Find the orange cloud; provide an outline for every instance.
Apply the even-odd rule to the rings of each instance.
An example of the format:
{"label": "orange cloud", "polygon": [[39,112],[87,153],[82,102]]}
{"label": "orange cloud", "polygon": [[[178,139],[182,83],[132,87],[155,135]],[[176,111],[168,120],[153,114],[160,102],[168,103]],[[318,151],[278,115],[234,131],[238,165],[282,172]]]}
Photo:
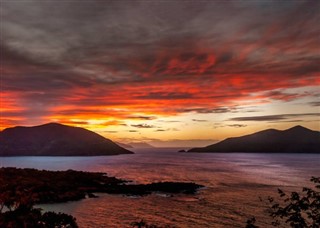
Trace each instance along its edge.
{"label": "orange cloud", "polygon": [[[311,52],[305,52],[313,49],[307,45],[287,47],[287,43],[292,34],[288,32],[288,37],[272,37],[274,31],[279,32],[279,27],[265,27],[261,34],[265,37],[258,40],[247,42],[245,38],[241,39],[233,37],[216,45],[202,37],[193,36],[183,39],[179,38],[158,40],[153,43],[149,49],[133,44],[128,44],[124,50],[119,47],[119,53],[122,51],[128,54],[109,53],[107,49],[102,48],[93,55],[89,55],[84,59],[72,60],[54,65],[33,61],[24,58],[6,49],[7,57],[1,67],[3,71],[1,93],[1,128],[28,122],[33,118],[33,122],[56,121],[64,123],[86,125],[95,120],[101,126],[122,125],[127,120],[134,120],[146,118],[176,115],[187,112],[214,113],[226,107],[233,107],[238,106],[248,101],[258,104],[275,100],[287,102],[316,94],[300,92],[288,92],[284,90],[320,85],[319,57]],[[243,37],[252,30],[243,30],[234,33],[239,37]],[[282,50],[281,54],[274,50]]]}

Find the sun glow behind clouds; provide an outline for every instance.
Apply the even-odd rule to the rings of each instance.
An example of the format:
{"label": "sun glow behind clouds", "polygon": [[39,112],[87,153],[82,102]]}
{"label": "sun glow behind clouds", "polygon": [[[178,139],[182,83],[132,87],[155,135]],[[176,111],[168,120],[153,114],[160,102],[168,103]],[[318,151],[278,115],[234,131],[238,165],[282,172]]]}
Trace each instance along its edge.
{"label": "sun glow behind clouds", "polygon": [[[1,94],[1,129],[16,125],[33,125],[54,121],[87,128],[114,139],[155,140],[221,139],[271,127],[284,128],[297,124],[319,130],[319,116],[303,114],[319,113],[320,62],[319,25],[319,2],[290,1],[282,2],[264,2],[263,6],[257,1],[250,2],[234,1],[227,4],[214,1],[173,1],[109,2],[107,7],[99,1],[48,2],[30,1],[16,3],[8,1],[1,4]],[[249,121],[243,121],[243,117],[256,117]],[[271,121],[275,114],[282,117]]]}

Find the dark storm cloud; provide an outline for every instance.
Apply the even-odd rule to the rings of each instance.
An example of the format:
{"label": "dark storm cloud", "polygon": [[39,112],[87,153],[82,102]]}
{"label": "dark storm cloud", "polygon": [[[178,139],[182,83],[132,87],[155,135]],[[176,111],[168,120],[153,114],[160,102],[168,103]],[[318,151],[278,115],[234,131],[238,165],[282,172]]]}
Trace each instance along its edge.
{"label": "dark storm cloud", "polygon": [[132,50],[126,49],[131,46],[148,45],[148,43],[158,39],[168,37],[168,34],[175,34],[174,30],[184,24],[186,20],[190,20],[198,15],[207,4],[198,4],[194,2],[186,3],[181,7],[180,2],[168,2],[164,3],[158,2],[106,1],[108,2],[94,1],[87,2],[83,1],[60,2],[52,1],[46,1],[40,2],[36,0],[32,1],[7,1],[2,3],[1,8],[3,36],[5,45],[33,60],[45,60],[62,64],[66,64],[71,61],[86,59],[94,54],[99,56],[108,51],[101,61],[106,63],[110,59],[110,55],[115,54],[119,56],[130,55]]}
{"label": "dark storm cloud", "polygon": [[[40,2],[35,0],[23,2],[7,1],[2,3],[2,33],[3,45],[21,58],[42,64],[56,64],[78,70],[89,70],[88,62],[95,66],[102,65],[106,69],[120,70],[118,77],[128,79],[124,76],[125,72],[130,73],[129,79],[136,77],[132,71],[138,64],[131,63],[130,69],[122,61],[132,57],[140,59],[145,68],[158,64],[153,51],[166,47],[185,50],[186,46],[191,51],[184,51],[177,57],[183,62],[193,59],[198,62],[203,62],[210,52],[200,51],[200,54],[194,52],[198,45],[198,41],[205,40],[210,46],[219,47],[230,46],[229,50],[218,53],[217,63],[221,64],[229,62],[236,53],[242,52],[241,48],[248,43],[253,43],[259,48],[245,53],[253,67],[257,66],[262,67],[258,63],[268,47],[275,46],[283,49],[282,45],[289,39],[295,38],[293,44],[307,49],[311,43],[317,44],[316,38],[319,33],[317,22],[319,18],[317,10],[319,3],[315,2],[272,2],[268,3],[240,2],[221,3],[213,1],[190,1],[182,3],[178,1],[119,1],[109,1],[105,2],[97,1],[74,1],[68,2],[46,1]],[[158,65],[158,72],[162,72],[170,59],[164,58],[162,62],[162,66]],[[278,61],[266,62],[264,67],[282,65]],[[291,62],[292,56],[279,56],[279,58],[288,57]],[[302,30],[298,25],[302,25],[306,29]],[[78,66],[83,63],[87,66]],[[284,50],[289,50],[285,45]],[[312,67],[309,69],[320,70]]]}
{"label": "dark storm cloud", "polygon": [[[1,1],[1,92],[19,97],[14,105],[24,108],[15,114],[24,118],[33,112],[33,118],[42,118],[50,113],[70,115],[91,106],[96,108],[85,112],[91,112],[101,106],[124,105],[137,104],[139,110],[146,110],[150,113],[165,112],[167,108],[176,112],[223,113],[236,111],[228,108],[220,108],[222,102],[242,97],[246,98],[252,93],[314,85],[319,72],[320,48],[319,42],[320,30],[318,25],[320,1],[124,1],[46,1],[30,0],[28,1]],[[293,94],[287,94],[283,92],[271,92],[267,95],[273,98],[287,101],[299,98]],[[158,110],[148,110],[146,103],[152,101],[159,106]],[[67,110],[54,107],[70,105],[75,106]],[[270,82],[269,77],[276,77],[276,81]],[[245,79],[239,82],[236,77]],[[161,89],[154,89],[161,85]]]}
{"label": "dark storm cloud", "polygon": [[292,118],[301,117],[309,117],[313,116],[318,117],[320,116],[320,113],[302,113],[298,114],[289,114],[273,115],[257,116],[243,117],[239,117],[231,118],[228,120],[237,121],[273,121],[284,120]]}

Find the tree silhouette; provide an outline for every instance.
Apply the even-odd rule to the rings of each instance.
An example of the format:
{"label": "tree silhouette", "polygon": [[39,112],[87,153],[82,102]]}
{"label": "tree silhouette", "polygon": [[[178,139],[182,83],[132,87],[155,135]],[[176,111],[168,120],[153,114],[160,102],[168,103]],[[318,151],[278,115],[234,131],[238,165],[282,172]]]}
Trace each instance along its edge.
{"label": "tree silhouette", "polygon": [[[273,218],[272,225],[276,227],[279,227],[285,224],[287,224],[294,228],[320,228],[320,191],[319,193],[320,185],[320,177],[313,177],[309,180],[314,184],[314,188],[303,187],[301,194],[297,192],[292,192],[289,194],[278,188],[278,193],[280,198],[277,200],[272,197],[268,196],[269,208],[269,215]],[[255,225],[255,219],[254,217],[246,221],[247,223],[246,228],[256,228],[259,227]]]}
{"label": "tree silhouette", "polygon": [[0,193],[0,227],[4,227],[13,228],[17,227],[32,228],[51,228],[60,227],[77,228],[76,219],[70,215],[65,214],[61,213],[49,212],[42,213],[40,208],[34,208],[34,201],[33,194],[20,188],[15,189],[7,189]]}
{"label": "tree silhouette", "polygon": [[246,223],[247,223],[247,224],[245,228],[257,228],[259,227],[255,225],[256,220],[255,217],[251,217],[253,218],[248,219]]}
{"label": "tree silhouette", "polygon": [[142,219],[138,222],[132,222],[131,225],[132,228],[173,228],[170,225],[160,226],[153,224],[148,223],[144,220]]}

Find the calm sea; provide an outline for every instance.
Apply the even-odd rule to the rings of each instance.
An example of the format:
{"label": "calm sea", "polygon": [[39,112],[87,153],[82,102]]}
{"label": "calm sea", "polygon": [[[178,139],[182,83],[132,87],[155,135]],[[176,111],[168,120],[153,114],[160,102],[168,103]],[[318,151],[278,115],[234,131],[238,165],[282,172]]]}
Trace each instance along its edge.
{"label": "calm sea", "polygon": [[254,215],[262,227],[270,227],[270,221],[266,211],[266,204],[265,200],[268,195],[275,195],[278,187],[288,190],[299,190],[302,186],[309,185],[310,176],[320,176],[320,154],[246,154],[242,153],[226,154],[214,154],[176,153],[177,149],[138,149],[134,155],[129,155],[94,157],[0,157],[0,166],[9,167],[24,167],[51,170],[62,170],[73,169],[77,170],[106,172],[111,176],[131,180],[138,183],[148,183],[158,181],[172,181],[195,182],[207,186],[194,196],[177,195],[173,196],[167,196],[163,194],[155,194],[144,197],[130,197],[115,195],[99,194],[100,198],[85,199],[80,201],[49,205],[38,205],[46,210],[53,210],[68,213],[76,217],[80,227],[130,227],[130,223],[142,219],[157,225],[169,225],[177,227],[244,227],[247,218]]}

